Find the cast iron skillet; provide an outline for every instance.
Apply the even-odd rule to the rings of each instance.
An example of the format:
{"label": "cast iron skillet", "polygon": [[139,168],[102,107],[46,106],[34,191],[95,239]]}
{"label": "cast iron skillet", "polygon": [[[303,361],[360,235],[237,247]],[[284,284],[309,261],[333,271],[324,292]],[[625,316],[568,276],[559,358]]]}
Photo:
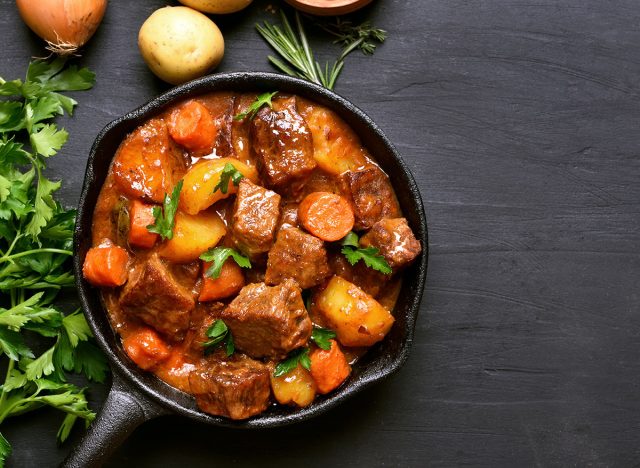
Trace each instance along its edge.
{"label": "cast iron skillet", "polygon": [[[409,170],[384,134],[362,111],[345,99],[321,87],[299,79],[269,73],[251,72],[212,75],[174,88],[143,106],[108,124],[97,137],[89,155],[83,189],[80,199],[74,238],[74,267],[78,293],[89,324],[113,371],[113,385],[101,411],[84,438],[64,462],[64,466],[88,466],[101,464],[134,429],[144,421],[166,414],[177,414],[214,425],[235,428],[269,428],[303,421],[329,410],[366,387],[398,370],[407,359],[426,276],[428,249],[426,220],[418,188]],[[113,156],[124,137],[149,118],[161,112],[176,101],[212,91],[247,91],[266,92],[275,90],[299,95],[332,109],[352,127],[373,156],[390,177],[405,216],[423,247],[423,253],[405,273],[403,285],[394,313],[396,322],[384,340],[371,348],[357,364],[346,384],[331,394],[317,398],[309,407],[298,409],[275,405],[258,416],[242,421],[235,421],[206,414],[198,410],[192,397],[173,388],[151,374],[141,371],[124,353],[120,341],[112,329],[97,289],[88,284],[82,277],[82,265],[87,251],[91,246],[91,226],[93,210]]]}

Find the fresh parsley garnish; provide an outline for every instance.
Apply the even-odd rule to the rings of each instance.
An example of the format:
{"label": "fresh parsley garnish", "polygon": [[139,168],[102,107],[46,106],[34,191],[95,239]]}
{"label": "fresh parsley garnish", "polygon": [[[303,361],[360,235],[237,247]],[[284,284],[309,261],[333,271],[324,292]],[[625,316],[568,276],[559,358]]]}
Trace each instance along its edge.
{"label": "fresh parsley garnish", "polygon": [[364,261],[365,265],[375,270],[385,274],[391,274],[392,270],[385,258],[379,254],[379,250],[373,246],[365,247],[367,248],[360,247],[358,235],[351,231],[342,241],[342,253],[351,265],[355,265],[360,260]]}
{"label": "fresh parsley garnish", "polygon": [[272,98],[279,92],[274,92],[261,94],[257,96],[255,100],[249,107],[246,111],[238,114],[234,116],[234,120],[242,120],[249,116],[249,120],[253,119],[256,113],[264,106],[272,107]]}
{"label": "fresh parsley garnish", "polygon": [[155,206],[153,208],[153,215],[155,219],[154,224],[147,226],[147,230],[150,232],[159,234],[163,239],[173,239],[173,231],[175,224],[175,215],[177,211],[180,195],[183,185],[183,180],[181,180],[174,188],[171,195],[165,194],[162,208]]}
{"label": "fresh parsley garnish", "polygon": [[201,345],[206,348],[205,353],[208,353],[214,350],[218,345],[224,345],[225,352],[227,356],[231,356],[235,350],[235,346],[231,332],[223,320],[218,319],[206,330],[206,336],[210,339]]}
{"label": "fresh parsley garnish", "polygon": [[220,179],[217,185],[214,187],[213,192],[214,194],[219,189],[223,194],[227,194],[229,183],[230,179],[236,187],[237,187],[244,176],[240,171],[238,171],[232,163],[226,163],[220,175]]}
{"label": "fresh parsley garnish", "polygon": [[286,359],[278,363],[275,368],[274,375],[275,377],[279,377],[288,373],[295,369],[299,364],[307,370],[311,370],[311,361],[309,355],[309,347],[303,347],[294,350],[289,353]]}
{"label": "fresh parsley garnish", "polygon": [[331,349],[331,344],[330,340],[336,337],[336,333],[331,330],[319,327],[314,327],[312,331],[311,340],[320,348],[327,351]]}
{"label": "fresh parsley garnish", "polygon": [[251,268],[251,264],[249,259],[233,249],[226,247],[216,247],[200,255],[199,259],[213,263],[205,273],[205,276],[212,279],[217,279],[220,275],[222,267],[226,260],[230,257],[242,268]]}
{"label": "fresh parsley garnish", "polygon": [[[54,306],[54,301],[59,291],[74,284],[71,260],[76,210],[65,210],[53,197],[61,184],[45,178],[46,160],[57,153],[67,140],[68,134],[51,120],[58,115],[72,114],[77,101],[59,92],[84,90],[93,87],[95,75],[89,69],[66,66],[63,57],[50,61],[36,60],[29,65],[25,80],[0,81],[0,95],[9,99],[0,100],[0,358],[6,371],[4,382],[0,389],[0,428],[5,420],[48,405],[67,414],[58,432],[59,443],[67,438],[76,421],[83,420],[87,424],[96,417],[89,407],[84,389],[67,382],[69,372],[83,373],[89,380],[104,382],[108,368],[105,358],[93,343],[91,332],[82,313],[78,311],[66,314]],[[10,443],[0,434],[0,466],[11,451]],[[37,340],[37,348],[46,350],[37,355],[28,344]],[[24,339],[27,333],[32,337],[29,343]]]}

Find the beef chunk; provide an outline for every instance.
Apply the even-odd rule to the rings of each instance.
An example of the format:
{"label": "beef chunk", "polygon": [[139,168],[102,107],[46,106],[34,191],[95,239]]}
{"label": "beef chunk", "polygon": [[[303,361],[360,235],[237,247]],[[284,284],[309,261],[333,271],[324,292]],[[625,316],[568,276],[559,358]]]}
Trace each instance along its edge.
{"label": "beef chunk", "polygon": [[274,101],[275,110],[268,107],[261,108],[252,121],[251,132],[252,144],[261,172],[266,180],[268,187],[278,187],[289,190],[294,193],[300,189],[306,176],[317,166],[313,156],[313,147],[311,135],[304,120],[298,113],[296,109],[296,101],[294,97],[287,99]]}
{"label": "beef chunk", "polygon": [[214,151],[219,156],[224,157],[235,156],[232,140],[232,130],[235,102],[235,97],[231,94],[219,99],[208,102],[210,110],[215,119],[215,124],[218,131],[216,139],[214,143]]}
{"label": "beef chunk", "polygon": [[273,243],[280,212],[279,206],[281,197],[276,193],[254,184],[244,177],[239,184],[232,220],[233,233],[241,250],[248,255],[252,255],[267,252]]}
{"label": "beef chunk", "polygon": [[283,358],[288,352],[305,344],[311,336],[312,325],[303,302],[300,288],[291,280],[286,280],[279,285],[271,287],[263,283],[256,283],[245,286],[234,300],[221,313],[221,317],[231,330],[236,348],[255,358]]}
{"label": "beef chunk", "polygon": [[345,173],[346,184],[350,192],[354,207],[355,221],[354,230],[364,230],[369,229],[378,221],[384,218],[392,218],[401,216],[400,209],[387,176],[383,171],[376,166],[370,166],[369,168],[359,171]]}
{"label": "beef chunk", "polygon": [[329,256],[329,264],[334,274],[341,277],[354,284],[371,296],[376,297],[385,286],[391,276],[377,271],[369,267],[362,261],[358,261],[354,266],[349,263],[341,252],[336,252],[331,252]]}
{"label": "beef chunk", "polygon": [[402,267],[409,263],[421,253],[421,244],[415,237],[405,218],[394,218],[390,219],[384,219],[375,223],[371,230],[359,240],[364,247],[373,246],[379,249],[381,255],[383,255],[391,267],[395,269]]}
{"label": "beef chunk", "polygon": [[192,293],[179,284],[156,254],[140,262],[130,271],[128,281],[122,291],[119,301],[124,313],[140,320],[171,339],[181,341],[189,326],[190,314],[195,304]]}
{"label": "beef chunk", "polygon": [[190,389],[196,399],[196,403],[201,410],[212,415],[223,416],[238,420],[245,419],[258,414],[265,410],[269,404],[270,390],[270,370],[266,365],[244,356],[239,356],[227,361],[216,359],[203,360],[197,368],[190,373],[189,378]]}
{"label": "beef chunk", "polygon": [[299,227],[298,218],[298,203],[289,201],[286,202],[281,205],[281,215],[278,224],[278,230],[288,227]]}
{"label": "beef chunk", "polygon": [[225,308],[225,304],[218,302],[208,302],[204,303],[197,303],[191,315],[189,327],[183,342],[185,353],[195,359],[202,358],[205,349],[202,345],[210,339],[206,335],[207,330],[220,315],[221,311]]}
{"label": "beef chunk", "polygon": [[266,284],[277,284],[288,278],[295,280],[302,289],[309,288],[319,284],[331,274],[327,259],[327,254],[323,241],[294,227],[290,227],[279,230],[275,243],[269,253],[265,278]]}

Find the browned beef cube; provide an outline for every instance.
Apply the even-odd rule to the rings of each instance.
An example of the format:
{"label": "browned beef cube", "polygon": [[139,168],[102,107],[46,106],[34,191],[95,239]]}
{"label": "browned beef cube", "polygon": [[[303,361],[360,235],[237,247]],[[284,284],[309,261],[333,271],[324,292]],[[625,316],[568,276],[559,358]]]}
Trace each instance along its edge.
{"label": "browned beef cube", "polygon": [[149,325],[172,340],[181,341],[189,326],[190,314],[195,304],[193,294],[178,283],[162,261],[155,254],[139,263],[130,271],[128,280],[120,296],[120,305],[125,314],[136,318]]}
{"label": "browned beef cube", "polygon": [[319,284],[331,274],[327,259],[327,254],[323,241],[294,227],[288,227],[280,230],[273,246],[269,252],[265,280],[266,284],[277,284],[288,278],[295,280],[302,289],[310,288]]}
{"label": "browned beef cube", "polygon": [[282,204],[281,209],[281,215],[278,224],[278,230],[289,227],[299,227],[298,218],[298,208],[299,204],[295,202],[291,201],[287,201]]}
{"label": "browned beef cube", "polygon": [[313,157],[313,147],[311,135],[306,123],[296,110],[296,101],[294,97],[274,101],[274,109],[267,107],[262,108],[252,120],[251,131],[252,146],[258,162],[260,170],[267,183],[267,187],[278,187],[289,190],[294,193],[300,189],[305,179],[317,165]]}
{"label": "browned beef cube", "polygon": [[350,192],[354,208],[355,219],[354,230],[364,230],[369,229],[378,221],[384,218],[392,218],[401,216],[400,209],[387,176],[383,171],[376,166],[372,166],[368,168],[360,171],[350,171],[345,174],[346,183]]}
{"label": "browned beef cube", "polygon": [[232,221],[233,233],[241,250],[248,255],[254,255],[268,251],[273,242],[280,213],[279,208],[281,197],[276,193],[254,184],[250,180],[243,178],[239,185],[234,208]]}
{"label": "browned beef cube", "polygon": [[235,102],[235,97],[231,94],[208,102],[209,107],[215,120],[215,124],[218,130],[217,136],[214,145],[214,150],[217,155],[223,157],[234,156],[235,154],[232,139],[232,130]]}
{"label": "browned beef cube", "polygon": [[255,358],[283,358],[289,351],[304,345],[310,337],[312,329],[312,325],[303,302],[300,288],[291,280],[286,280],[279,285],[271,287],[263,283],[256,283],[245,286],[234,300],[221,313],[221,317],[231,330],[236,348]]}
{"label": "browned beef cube", "polygon": [[258,414],[265,410],[269,404],[270,392],[269,366],[244,356],[235,357],[226,361],[215,359],[204,360],[189,375],[190,388],[196,399],[196,403],[201,410],[209,414],[227,417],[238,420],[245,419]]}
{"label": "browned beef cube", "polygon": [[375,223],[371,230],[360,239],[360,244],[366,247],[373,246],[379,249],[381,256],[382,254],[392,268],[397,269],[404,266],[414,260],[421,253],[421,244],[415,237],[405,218],[393,218],[391,219],[384,219]]}
{"label": "browned beef cube", "polygon": [[188,355],[195,359],[201,358],[203,356],[205,349],[203,346],[209,339],[206,334],[207,329],[213,324],[216,319],[220,317],[221,311],[225,308],[225,304],[221,302],[207,302],[203,303],[197,303],[191,314],[189,327],[183,342],[183,348]]}

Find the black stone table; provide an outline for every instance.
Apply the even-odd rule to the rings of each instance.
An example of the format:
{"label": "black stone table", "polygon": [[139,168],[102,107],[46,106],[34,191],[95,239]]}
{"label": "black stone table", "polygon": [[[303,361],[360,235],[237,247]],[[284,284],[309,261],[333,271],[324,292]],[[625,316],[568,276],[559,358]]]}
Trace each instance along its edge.
{"label": "black stone table", "polygon": [[[389,39],[372,58],[352,53],[335,90],[366,111],[394,142],[418,180],[426,206],[430,230],[431,254],[428,278],[411,357],[400,372],[328,414],[303,424],[269,431],[240,432],[201,425],[173,416],[143,424],[116,453],[110,464],[117,467],[282,466],[328,467],[335,466],[631,466],[640,462],[640,7],[638,0],[489,0],[376,0],[358,15],[389,31]],[[106,123],[168,89],[148,71],[136,48],[138,27],[152,11],[168,2],[111,0],[104,22],[80,62],[98,73],[96,88],[73,96],[80,102],[74,118],[59,121],[70,133],[70,142],[49,163],[48,176],[64,180],[59,196],[70,206],[78,200],[88,151],[96,134]],[[56,448],[55,435],[61,416],[55,411],[44,410],[6,422],[1,429],[15,447],[10,466],[53,466],[61,461],[83,432],[78,429],[66,445]],[[254,30],[255,22],[271,17],[268,1],[256,0],[249,10],[217,19],[228,45],[219,71],[272,70],[265,58],[270,51]],[[23,77],[30,55],[42,56],[42,44],[19,20],[13,0],[0,0],[0,76],[9,79]],[[97,410],[106,395],[108,384],[91,387],[92,404]],[[326,40],[315,47],[321,56],[331,56],[335,50]]]}

